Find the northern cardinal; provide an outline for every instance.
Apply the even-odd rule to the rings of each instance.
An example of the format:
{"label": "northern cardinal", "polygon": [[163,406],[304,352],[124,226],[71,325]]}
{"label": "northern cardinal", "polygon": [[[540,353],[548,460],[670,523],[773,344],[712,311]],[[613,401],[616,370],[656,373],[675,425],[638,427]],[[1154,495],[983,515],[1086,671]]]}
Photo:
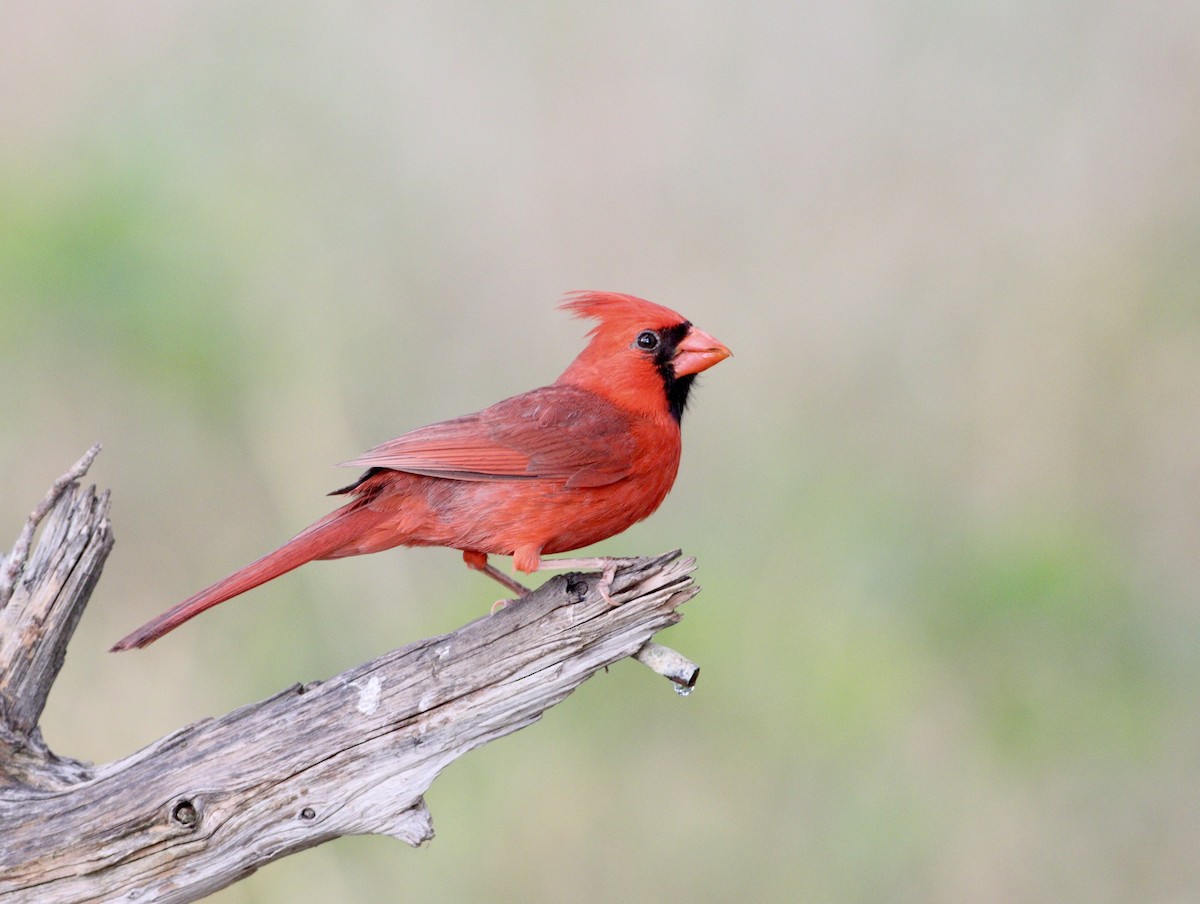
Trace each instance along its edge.
{"label": "northern cardinal", "polygon": [[509,398],[477,413],[415,429],[342,464],[367,469],[358,480],[330,495],[351,494],[353,500],[308,527],[285,545],[188,598],[119,641],[112,651],[143,647],[199,613],[308,562],[376,552],[399,546],[442,546],[461,550],[467,566],[484,572],[521,596],[527,588],[487,562],[488,555],[512,555],[515,569],[526,574],[547,568],[605,568],[604,581],[611,581],[615,559],[541,559],[544,554],[573,550],[615,535],[657,510],[675,481],[681,453],[680,422],[695,375],[732,354],[725,346],[672,310],[633,296],[603,292],[578,292],[560,306],[577,316],[597,320],[588,345],[553,384]]}

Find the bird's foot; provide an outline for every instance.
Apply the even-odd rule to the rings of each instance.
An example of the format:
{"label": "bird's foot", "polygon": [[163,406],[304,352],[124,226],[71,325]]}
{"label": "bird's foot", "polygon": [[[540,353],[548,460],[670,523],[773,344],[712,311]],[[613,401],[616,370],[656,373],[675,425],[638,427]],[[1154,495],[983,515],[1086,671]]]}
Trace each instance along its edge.
{"label": "bird's foot", "polygon": [[611,607],[617,606],[610,593],[617,569],[637,563],[638,559],[610,557],[590,557],[586,558],[542,559],[537,570],[546,570],[601,569],[601,577],[596,589],[604,601]]}

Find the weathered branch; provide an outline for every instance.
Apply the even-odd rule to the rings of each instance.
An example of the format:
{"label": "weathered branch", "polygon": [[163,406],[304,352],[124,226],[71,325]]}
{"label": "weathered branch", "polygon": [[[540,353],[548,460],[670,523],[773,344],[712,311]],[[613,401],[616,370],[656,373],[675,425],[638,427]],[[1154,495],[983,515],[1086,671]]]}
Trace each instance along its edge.
{"label": "weathered branch", "polygon": [[[12,891],[31,901],[196,900],[288,854],[343,835],[379,833],[417,845],[434,834],[422,796],[440,771],[462,753],[531,724],[593,674],[624,657],[636,656],[686,688],[699,670],[681,656],[649,642],[651,635],[680,619],[676,609],[699,591],[690,578],[696,563],[673,552],[619,570],[610,591],[615,607],[601,600],[589,575],[560,575],[524,599],[451,633],[417,642],[323,682],[293,687],[269,699],[183,729],[118,762],[96,766],[57,759],[37,739],[36,721],[46,696],[37,678],[8,679],[11,663],[51,661],[51,665],[25,669],[26,676],[56,674],[65,639],[53,655],[24,650],[70,634],[70,629],[46,627],[9,637],[10,625],[27,623],[20,609],[40,592],[36,574],[55,575],[68,558],[42,548],[82,546],[73,569],[51,582],[90,591],[111,541],[106,514],[108,497],[73,491],[60,499],[0,624],[4,735],[0,739],[0,828],[0,899]],[[46,622],[77,620],[50,606]]]}
{"label": "weathered branch", "polygon": [[[2,570],[8,595],[0,598],[0,741],[12,754],[0,757],[0,783],[25,782],[36,785],[42,777],[40,765],[49,755],[37,727],[46,699],[63,663],[67,646],[113,544],[108,515],[108,493],[97,496],[93,486],[81,492],[78,482],[100,449],[98,443],[56,482],[28,518]],[[30,560],[29,549],[35,532],[44,519],[41,541]],[[68,761],[59,762],[67,770]]]}
{"label": "weathered branch", "polygon": [[36,529],[58,501],[66,489],[83,477],[101,448],[101,444],[96,443],[67,472],[57,479],[45,496],[30,514],[0,572],[0,609],[5,606],[12,594],[17,577],[26,566],[29,551]]}

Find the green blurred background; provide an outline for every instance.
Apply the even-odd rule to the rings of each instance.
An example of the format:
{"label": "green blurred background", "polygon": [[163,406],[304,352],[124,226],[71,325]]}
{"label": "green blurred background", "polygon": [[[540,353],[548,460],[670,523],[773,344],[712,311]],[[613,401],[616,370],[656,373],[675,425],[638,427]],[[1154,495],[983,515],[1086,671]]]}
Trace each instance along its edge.
{"label": "green blurred background", "polygon": [[551,380],[580,348],[584,327],[552,309],[562,292],[583,287],[630,291],[679,309],[737,354],[704,377],[686,421],[684,468],[658,515],[600,548],[652,554],[678,545],[699,558],[702,593],[664,639],[703,665],[698,691],[685,701],[633,662],[597,677],[535,726],[454,763],[427,795],[439,837],[419,852],[385,838],[346,838],[272,865],[213,901],[1178,902],[1200,899],[1200,8],[1195,2],[491,3],[456,1],[390,4],[54,2],[0,6],[0,533],[6,546],[49,483],[97,439],[106,445],[90,476],[112,490],[117,545],[50,701],[43,730],[56,752],[104,762],[189,722],[338,671],[410,640],[450,630],[486,611],[497,591],[447,550],[407,550],[309,567],[203,616],[145,652],[109,656],[107,645],[152,615],[281,542],[331,506],[323,494],[354,476],[329,467],[382,440]]}

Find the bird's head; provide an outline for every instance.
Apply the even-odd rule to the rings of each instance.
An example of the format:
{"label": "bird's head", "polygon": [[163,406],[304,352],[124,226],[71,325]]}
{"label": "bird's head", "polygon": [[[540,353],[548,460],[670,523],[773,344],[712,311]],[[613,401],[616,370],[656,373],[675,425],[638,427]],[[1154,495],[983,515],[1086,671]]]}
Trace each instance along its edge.
{"label": "bird's head", "polygon": [[678,423],[681,419],[695,375],[732,355],[728,348],[675,311],[634,296],[608,292],[589,291],[572,293],[560,306],[577,316],[598,321],[589,333],[590,343],[560,377],[558,382],[581,386],[607,398],[632,411],[667,411]]}

